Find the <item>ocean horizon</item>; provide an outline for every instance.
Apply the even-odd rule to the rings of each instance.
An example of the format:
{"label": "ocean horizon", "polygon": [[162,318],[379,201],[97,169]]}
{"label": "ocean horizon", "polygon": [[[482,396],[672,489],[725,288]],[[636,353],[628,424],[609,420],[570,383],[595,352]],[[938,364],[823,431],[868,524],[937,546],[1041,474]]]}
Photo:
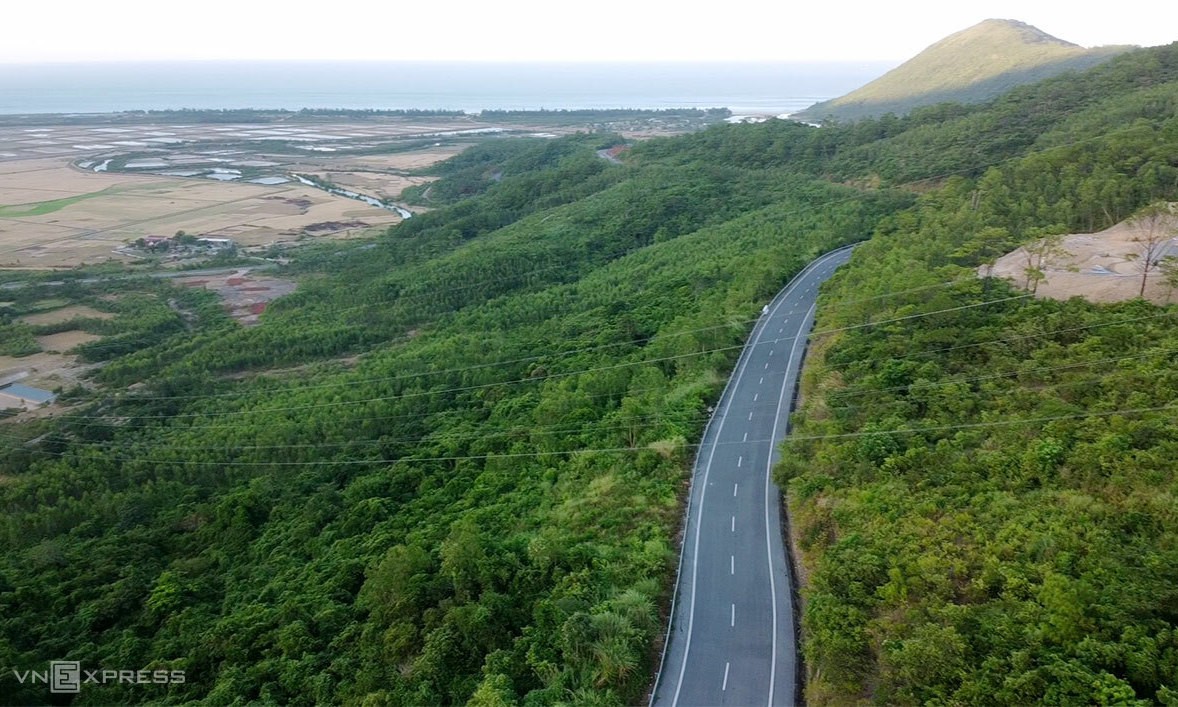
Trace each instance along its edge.
{"label": "ocean horizon", "polygon": [[452,62],[314,62],[209,61],[205,62],[0,64],[0,114],[101,113],[144,110],[215,109],[402,109],[455,110],[476,113],[482,110],[728,108],[738,115],[791,113],[852,90],[883,74],[894,65],[880,62],[748,63],[488,63]]}

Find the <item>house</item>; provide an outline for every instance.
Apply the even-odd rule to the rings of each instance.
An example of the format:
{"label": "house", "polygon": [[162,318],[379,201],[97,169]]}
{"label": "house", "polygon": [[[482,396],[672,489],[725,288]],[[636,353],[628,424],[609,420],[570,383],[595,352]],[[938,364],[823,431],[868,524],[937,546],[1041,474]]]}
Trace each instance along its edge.
{"label": "house", "polygon": [[166,237],[160,236],[148,236],[136,241],[136,245],[146,250],[154,251],[159,250],[168,250],[171,246],[172,240]]}
{"label": "house", "polygon": [[202,237],[197,240],[198,245],[221,250],[228,250],[234,248],[235,244],[233,240],[228,238]]}
{"label": "house", "polygon": [[0,409],[7,408],[18,408],[27,409],[54,402],[56,398],[55,394],[51,392],[16,383],[11,383],[0,387]]}

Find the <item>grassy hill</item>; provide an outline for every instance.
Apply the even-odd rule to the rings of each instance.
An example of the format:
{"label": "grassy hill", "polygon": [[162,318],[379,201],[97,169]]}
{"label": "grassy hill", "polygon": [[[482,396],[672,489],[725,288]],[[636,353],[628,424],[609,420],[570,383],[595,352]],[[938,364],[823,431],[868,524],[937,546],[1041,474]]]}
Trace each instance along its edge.
{"label": "grassy hill", "polygon": [[842,97],[817,104],[795,115],[799,119],[819,121],[831,118],[844,121],[892,113],[903,115],[915,108],[944,102],[975,103],[990,99],[1020,85],[1031,83],[1069,71],[1084,70],[1129,49],[1125,47],[1104,47],[1089,49],[1058,39],[1024,23],[1012,20],[990,19],[945,38],[885,75]]}

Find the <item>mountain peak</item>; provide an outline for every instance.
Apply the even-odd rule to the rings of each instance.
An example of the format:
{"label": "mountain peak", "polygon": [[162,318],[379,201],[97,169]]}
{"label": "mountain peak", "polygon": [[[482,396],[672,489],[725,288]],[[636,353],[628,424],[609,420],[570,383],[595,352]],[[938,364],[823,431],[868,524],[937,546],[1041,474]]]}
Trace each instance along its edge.
{"label": "mountain peak", "polygon": [[1010,19],[999,19],[991,18],[983,21],[950,37],[974,33],[987,36],[994,36],[1004,32],[1011,33],[1021,41],[1029,44],[1042,43],[1070,47],[1080,48],[1080,45],[1065,41],[1047,33],[1034,26],[1018,20]]}
{"label": "mountain peak", "polygon": [[816,120],[832,117],[843,121],[892,113],[904,114],[916,107],[944,102],[974,103],[987,100],[1022,84],[1035,82],[1070,70],[1086,69],[1128,49],[1124,46],[1088,49],[1055,37],[1029,24],[1012,19],[988,19],[941,39],[892,71],[843,97],[817,104],[798,114],[801,119]]}

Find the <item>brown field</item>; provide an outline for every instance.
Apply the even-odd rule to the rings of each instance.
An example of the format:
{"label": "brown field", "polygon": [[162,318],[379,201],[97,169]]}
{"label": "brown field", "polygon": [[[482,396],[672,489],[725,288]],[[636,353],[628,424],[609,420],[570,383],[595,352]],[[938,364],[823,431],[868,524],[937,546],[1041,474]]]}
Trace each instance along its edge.
{"label": "brown field", "polygon": [[68,162],[59,157],[0,162],[0,205],[9,206],[54,200],[116,188],[125,184],[142,182],[144,176],[110,173],[96,173],[68,168]]}
{"label": "brown field", "polygon": [[20,321],[34,325],[54,324],[69,321],[76,318],[105,319],[111,319],[115,317],[113,313],[104,312],[82,305],[75,305],[53,310],[24,316],[19,318]]}
{"label": "brown field", "polygon": [[384,155],[364,155],[335,158],[324,158],[315,162],[323,168],[342,171],[357,170],[403,171],[420,169],[432,165],[461,153],[467,147],[459,145],[433,147],[415,151]]}
{"label": "brown field", "polygon": [[395,213],[298,184],[269,186],[208,180],[82,172],[60,163],[50,165],[39,159],[35,164],[5,163],[6,172],[0,175],[0,206],[29,203],[45,196],[55,199],[101,192],[98,196],[81,200],[49,213],[34,216],[0,217],[0,266],[67,267],[113,259],[127,261],[132,257],[111,252],[131,241],[151,235],[172,235],[179,230],[198,235],[230,237],[242,245],[260,245],[297,238],[305,225],[327,222],[359,222],[371,227],[384,226],[400,221]]}
{"label": "brown field", "polygon": [[77,330],[72,330],[51,335],[36,337],[36,340],[45,352],[66,352],[79,345],[100,339],[100,336]]}

